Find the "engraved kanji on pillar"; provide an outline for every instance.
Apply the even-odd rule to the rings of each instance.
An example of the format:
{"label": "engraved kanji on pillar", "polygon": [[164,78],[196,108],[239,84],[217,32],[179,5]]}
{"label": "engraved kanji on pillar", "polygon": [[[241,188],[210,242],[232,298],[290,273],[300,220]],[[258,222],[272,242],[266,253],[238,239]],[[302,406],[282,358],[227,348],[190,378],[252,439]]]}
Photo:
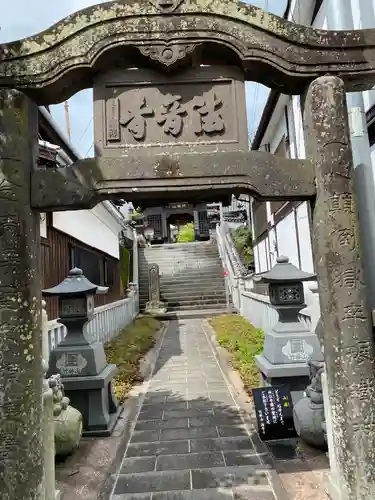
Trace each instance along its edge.
{"label": "engraved kanji on pillar", "polygon": [[338,471],[338,477],[332,477],[333,484],[338,482],[346,500],[356,499],[369,500],[375,497],[375,377],[375,355],[373,329],[367,303],[360,249],[359,229],[352,183],[352,155],[347,113],[345,88],[342,80],[336,77],[321,77],[311,84],[306,98],[305,113],[307,151],[315,164],[317,197],[313,217],[313,245],[316,270],[318,277],[321,309],[320,332],[323,341],[329,399],[332,413],[332,426],[334,438],[334,449],[332,454],[337,462],[331,466],[333,471]]}

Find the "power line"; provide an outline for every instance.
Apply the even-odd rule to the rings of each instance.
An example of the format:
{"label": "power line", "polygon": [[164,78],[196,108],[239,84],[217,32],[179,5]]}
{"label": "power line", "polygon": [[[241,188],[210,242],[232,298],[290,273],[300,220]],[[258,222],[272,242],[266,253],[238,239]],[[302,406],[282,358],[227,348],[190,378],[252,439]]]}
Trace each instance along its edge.
{"label": "power line", "polygon": [[94,142],[93,141],[90,147],[86,153],[84,157],[86,158],[88,155],[88,154],[93,147],[94,146]]}
{"label": "power line", "polygon": [[86,133],[93,120],[93,117],[91,117],[91,118],[80,138],[77,143],[77,148],[78,146]]}

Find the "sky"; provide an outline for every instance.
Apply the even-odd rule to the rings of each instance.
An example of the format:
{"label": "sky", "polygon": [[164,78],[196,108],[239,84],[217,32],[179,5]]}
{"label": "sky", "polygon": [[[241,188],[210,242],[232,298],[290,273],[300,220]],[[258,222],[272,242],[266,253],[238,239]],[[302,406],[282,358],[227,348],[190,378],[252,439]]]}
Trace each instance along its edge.
{"label": "sky", "polygon": [[[62,0],[58,2],[49,0],[12,0],[6,9],[2,9],[0,25],[0,43],[8,42],[27,37],[37,33],[47,28],[61,19],[83,8],[100,3],[105,1],[79,0]],[[68,102],[72,144],[83,157],[93,156],[93,98],[91,89],[86,89],[74,95]],[[254,135],[268,95],[268,89],[262,85],[249,82],[246,89],[247,110],[250,136]],[[287,0],[254,0],[250,1],[244,0],[247,2],[279,15],[283,15]],[[64,107],[64,103],[51,106],[51,113],[62,131],[66,133],[66,127]]]}

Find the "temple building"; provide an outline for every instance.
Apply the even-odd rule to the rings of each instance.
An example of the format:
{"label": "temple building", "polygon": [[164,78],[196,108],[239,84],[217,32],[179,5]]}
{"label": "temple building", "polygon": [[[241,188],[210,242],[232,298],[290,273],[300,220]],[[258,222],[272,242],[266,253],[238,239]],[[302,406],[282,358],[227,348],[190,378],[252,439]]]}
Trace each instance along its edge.
{"label": "temple building", "polygon": [[195,241],[205,241],[210,239],[210,231],[214,230],[217,224],[223,220],[227,222],[235,228],[239,225],[244,225],[248,223],[249,219],[249,203],[247,195],[243,195],[239,200],[233,197],[232,201],[230,205],[224,205],[220,202],[216,203],[206,203],[192,204],[185,202],[175,202],[160,206],[148,207],[143,212],[145,220],[145,226],[153,228],[152,244],[174,243],[178,233],[183,226],[189,223],[194,223],[195,233]]}
{"label": "temple building", "polygon": [[198,204],[194,205],[186,202],[175,202],[164,205],[146,208],[144,211],[145,220],[148,227],[152,227],[154,233],[152,242],[155,244],[167,243],[171,243],[175,242],[177,233],[179,232],[180,228],[188,223],[194,223],[196,241],[204,241],[210,239],[210,231],[207,206],[206,204]]}

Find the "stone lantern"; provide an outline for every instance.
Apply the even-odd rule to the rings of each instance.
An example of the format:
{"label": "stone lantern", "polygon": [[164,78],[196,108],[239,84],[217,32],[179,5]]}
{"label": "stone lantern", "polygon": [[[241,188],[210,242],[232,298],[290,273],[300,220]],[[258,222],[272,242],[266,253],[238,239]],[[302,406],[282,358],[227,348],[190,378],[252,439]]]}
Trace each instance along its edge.
{"label": "stone lantern", "polygon": [[107,436],[111,434],[121,411],[112,390],[112,380],[118,371],[116,365],[107,364],[104,348],[102,342],[94,341],[90,338],[87,332],[87,325],[94,315],[94,294],[103,293],[104,289],[90,282],[83,274],[81,269],[75,268],[70,271],[67,278],[58,285],[42,292],[43,296],[54,296],[59,298],[59,316],[58,321],[66,327],[67,333],[63,341],[50,353],[49,368],[49,375],[60,374],[65,391],[73,406],[79,410],[83,417],[83,436]]}
{"label": "stone lantern", "polygon": [[260,372],[262,385],[269,386],[288,385],[291,391],[293,402],[297,402],[304,394],[305,389],[309,382],[310,369],[308,363],[310,359],[323,360],[317,335],[306,327],[299,319],[299,312],[305,307],[303,282],[316,280],[316,275],[302,271],[288,261],[287,257],[279,256],[276,264],[270,271],[254,276],[254,280],[268,285],[270,302],[272,306],[277,312],[279,317],[278,321],[271,330],[265,332],[264,349],[261,355],[256,356],[256,363]]}

